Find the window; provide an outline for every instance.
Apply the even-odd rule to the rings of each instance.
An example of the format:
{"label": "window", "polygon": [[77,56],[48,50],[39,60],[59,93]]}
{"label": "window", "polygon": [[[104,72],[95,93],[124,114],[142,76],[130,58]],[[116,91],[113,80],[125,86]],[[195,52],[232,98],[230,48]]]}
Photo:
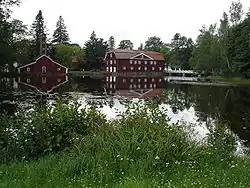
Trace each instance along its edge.
{"label": "window", "polygon": [[131,66],[131,70],[134,70],[134,68],[135,67]]}
{"label": "window", "polygon": [[59,84],[61,81],[61,79],[58,78],[57,81]]}
{"label": "window", "polygon": [[137,63],[136,59],[134,62],[135,66]]}
{"label": "window", "polygon": [[147,67],[145,67],[144,70],[147,71]]}
{"label": "window", "polygon": [[42,73],[46,73],[47,69],[46,71],[46,66],[42,66]]}
{"label": "window", "polygon": [[114,64],[116,64],[116,60],[114,60]]}
{"label": "window", "polygon": [[58,66],[57,71],[61,71],[61,68],[59,67]]}
{"label": "window", "polygon": [[132,84],[130,84],[129,87],[131,90],[133,88]]}
{"label": "window", "polygon": [[26,83],[30,83],[30,79],[25,80],[28,82]]}
{"label": "window", "polygon": [[152,71],[156,70],[155,69],[155,67],[152,67]]}
{"label": "window", "polygon": [[46,84],[47,80],[46,77],[42,77],[42,83],[45,84]]}
{"label": "window", "polygon": [[137,87],[136,83],[135,85],[134,83],[134,89],[138,88]]}
{"label": "window", "polygon": [[130,62],[131,66],[133,63],[133,61],[131,59]]}
{"label": "window", "polygon": [[147,84],[146,85],[145,83],[144,88],[147,88]]}
{"label": "window", "polygon": [[157,64],[155,60],[154,63],[155,66]]}
{"label": "window", "polygon": [[27,67],[27,72],[30,72],[30,67]]}
{"label": "window", "polygon": [[159,81],[160,82],[163,80],[160,78]]}
{"label": "window", "polygon": [[112,53],[110,53],[110,58],[112,58]]}
{"label": "window", "polygon": [[138,68],[139,72],[141,69],[140,65]]}
{"label": "window", "polygon": [[109,77],[106,77],[106,81],[108,82],[109,81]]}
{"label": "window", "polygon": [[145,77],[144,82],[147,82],[147,78],[146,79]]}
{"label": "window", "polygon": [[113,77],[113,81],[116,82],[116,77]]}
{"label": "window", "polygon": [[139,90],[141,87],[141,85],[139,83],[138,86]]}
{"label": "window", "polygon": [[113,63],[111,59],[110,62],[111,66]]}
{"label": "window", "polygon": [[139,84],[141,81],[140,77],[138,80]]}
{"label": "window", "polygon": [[143,61],[145,62],[145,65],[147,65],[147,61]]}
{"label": "window", "polygon": [[106,67],[106,71],[109,72],[109,67]]}
{"label": "window", "polygon": [[138,64],[141,65],[141,61],[139,59]]}
{"label": "window", "polygon": [[126,83],[126,79],[123,79],[123,83]]}
{"label": "window", "polygon": [[114,69],[114,72],[116,72],[116,67],[112,68]]}
{"label": "window", "polygon": [[154,88],[156,88],[156,84],[154,84]]}
{"label": "window", "polygon": [[113,67],[110,67],[110,72],[114,71],[113,70]]}
{"label": "window", "polygon": [[153,65],[153,61],[150,61],[150,64]]}
{"label": "window", "polygon": [[124,67],[121,69],[126,70],[126,66],[122,66]]}
{"label": "window", "polygon": [[156,79],[152,78],[152,82],[155,82],[155,80]]}
{"label": "window", "polygon": [[112,77],[110,77],[110,82],[112,82]]}
{"label": "window", "polygon": [[162,67],[159,67],[159,70],[162,71]]}
{"label": "window", "polygon": [[154,85],[150,84],[150,88],[154,87],[152,86]]}
{"label": "window", "polygon": [[131,80],[129,81],[133,83],[133,79],[129,79]]}

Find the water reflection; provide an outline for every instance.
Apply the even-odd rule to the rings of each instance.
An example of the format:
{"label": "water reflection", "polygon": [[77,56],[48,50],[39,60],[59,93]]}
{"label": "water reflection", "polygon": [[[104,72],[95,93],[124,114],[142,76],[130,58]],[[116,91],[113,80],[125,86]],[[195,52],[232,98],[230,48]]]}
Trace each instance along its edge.
{"label": "water reflection", "polygon": [[[189,123],[195,123],[209,130],[215,121],[222,123],[227,123],[234,132],[238,135],[241,140],[246,140],[246,145],[250,144],[250,91],[248,87],[207,86],[172,84],[168,83],[166,78],[160,77],[105,77],[101,78],[79,77],[45,77],[38,77],[4,78],[0,78],[0,113],[5,112],[11,115],[20,110],[27,110],[34,107],[46,104],[54,104],[57,99],[63,99],[67,104],[76,101],[85,106],[97,105],[103,113],[107,115],[111,119],[116,117],[119,113],[125,111],[125,104],[130,101],[147,100],[151,100],[156,102],[162,107],[167,108],[167,113],[173,123],[180,121],[185,121]],[[195,129],[199,130],[198,125]]]}

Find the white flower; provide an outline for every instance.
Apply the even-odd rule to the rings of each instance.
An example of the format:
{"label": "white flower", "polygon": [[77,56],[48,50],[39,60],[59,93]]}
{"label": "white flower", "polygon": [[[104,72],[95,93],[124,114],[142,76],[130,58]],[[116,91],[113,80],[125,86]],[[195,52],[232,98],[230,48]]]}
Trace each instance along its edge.
{"label": "white flower", "polygon": [[154,158],[157,160],[161,159],[157,156]]}

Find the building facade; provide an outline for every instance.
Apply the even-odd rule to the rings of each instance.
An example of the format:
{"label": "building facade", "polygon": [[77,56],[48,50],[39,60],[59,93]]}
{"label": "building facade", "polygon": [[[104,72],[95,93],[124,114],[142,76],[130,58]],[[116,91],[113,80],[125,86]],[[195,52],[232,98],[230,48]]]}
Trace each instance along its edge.
{"label": "building facade", "polygon": [[162,72],[164,71],[165,63],[164,58],[162,54],[158,52],[147,51],[133,50],[127,50],[117,49],[113,51],[111,51],[106,53],[105,57],[106,69],[107,72],[115,72],[119,73],[126,72]]}
{"label": "building facade", "polygon": [[68,68],[54,61],[49,57],[45,55],[41,55],[36,61],[26,65],[19,67],[18,70],[19,73],[38,74],[67,74],[68,72]]}

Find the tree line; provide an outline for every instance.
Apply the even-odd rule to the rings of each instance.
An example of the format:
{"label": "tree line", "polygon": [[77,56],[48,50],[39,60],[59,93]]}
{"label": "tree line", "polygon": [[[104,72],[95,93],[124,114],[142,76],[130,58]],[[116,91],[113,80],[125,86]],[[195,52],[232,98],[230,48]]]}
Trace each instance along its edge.
{"label": "tree line", "polygon": [[[144,50],[160,52],[164,55],[166,65],[172,68],[193,69],[207,75],[235,75],[248,76],[248,70],[250,66],[249,58],[250,54],[250,13],[244,13],[241,1],[233,1],[231,5],[228,13],[224,12],[219,24],[212,24],[208,26],[203,26],[200,30],[195,42],[190,38],[177,33],[173,37],[171,41],[167,43],[163,42],[160,37],[155,36],[149,37],[145,43],[141,43],[137,50]],[[33,23],[30,28],[21,21],[16,19],[10,20],[11,10],[11,6],[20,4],[20,0],[2,0],[0,4],[0,61],[2,69],[8,68],[12,69],[15,63],[19,66],[34,60],[39,56],[40,37],[43,33],[49,36],[41,9],[37,14]],[[96,69],[97,70],[101,69],[106,51],[116,49],[116,43],[114,36],[112,36],[106,41],[102,38],[97,37],[96,33],[93,31],[89,39],[83,47],[77,44],[70,42],[70,38],[63,17],[59,16],[52,38],[47,38],[47,54],[55,60],[67,66],[71,69],[79,70],[83,69],[90,70]],[[117,47],[119,49],[124,49],[131,50],[135,49],[132,41],[128,39],[120,41]]]}

